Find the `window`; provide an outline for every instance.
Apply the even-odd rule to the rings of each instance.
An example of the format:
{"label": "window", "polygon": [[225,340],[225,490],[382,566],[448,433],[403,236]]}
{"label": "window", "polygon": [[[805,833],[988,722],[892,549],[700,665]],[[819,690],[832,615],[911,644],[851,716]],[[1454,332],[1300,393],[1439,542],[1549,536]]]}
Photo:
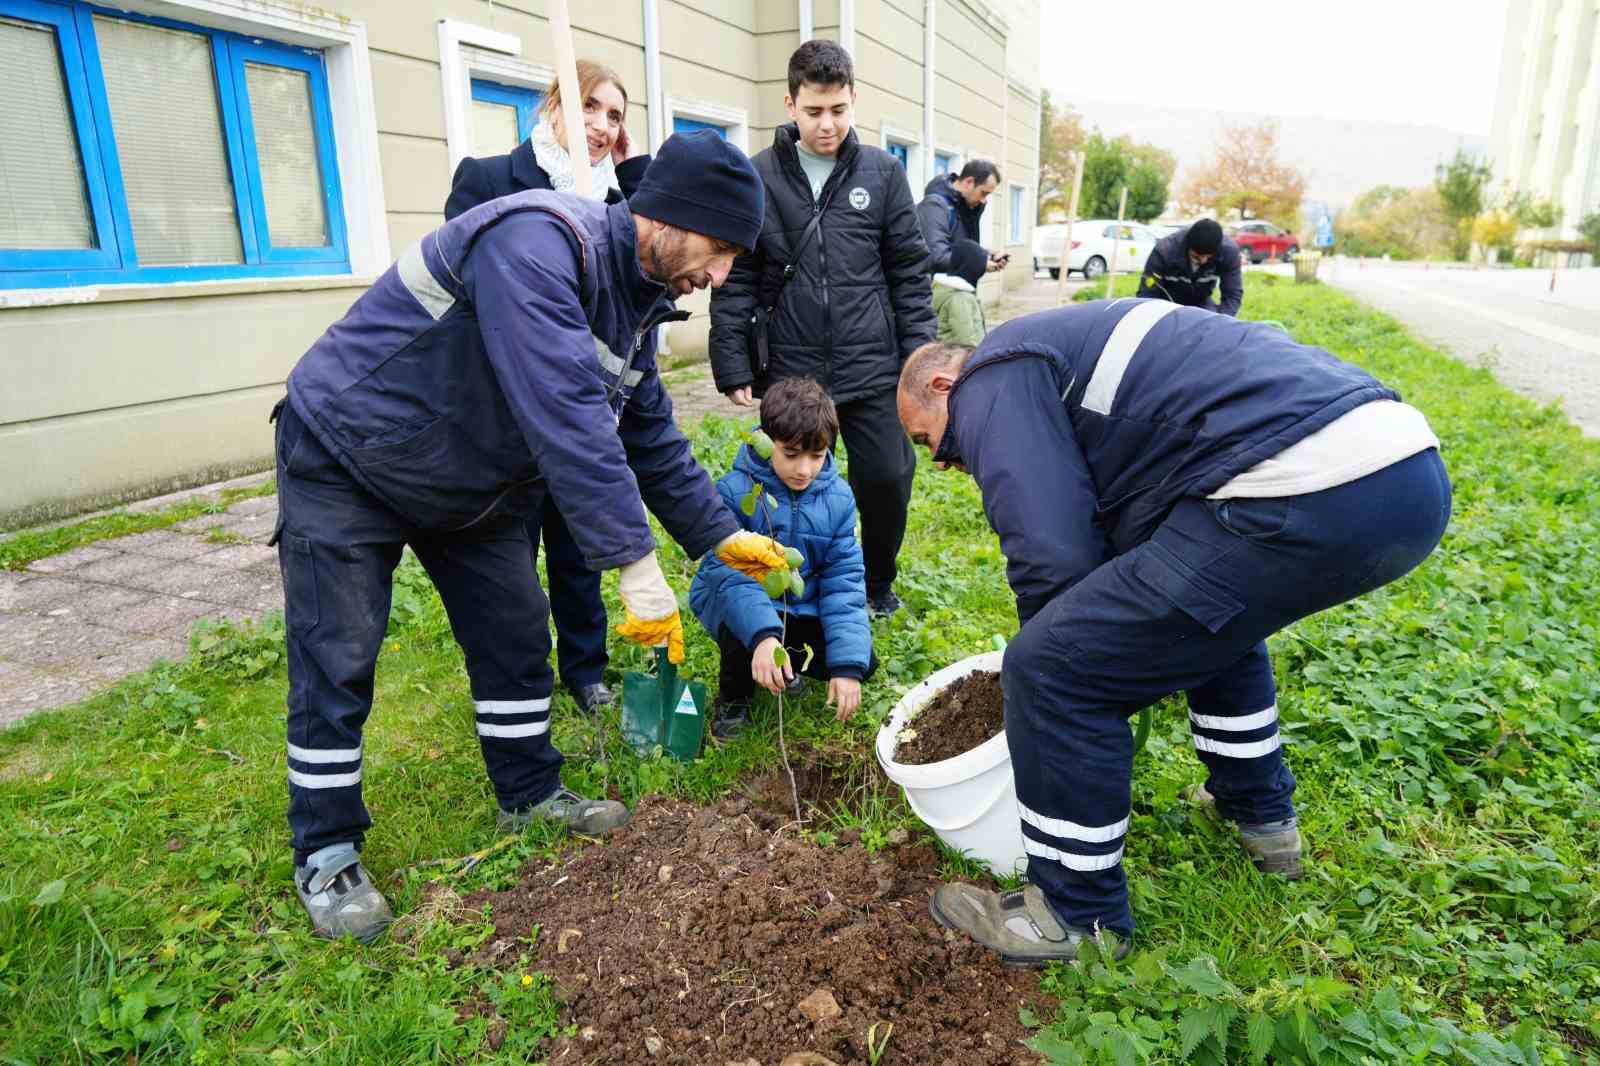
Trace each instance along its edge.
{"label": "window", "polygon": [[1024,186],[1013,184],[1008,187],[1008,207],[1009,217],[1008,244],[1014,245],[1024,243],[1024,203],[1026,192]]}
{"label": "window", "polygon": [[909,172],[909,150],[906,144],[898,142],[890,142],[887,147],[890,154],[902,164]]}
{"label": "window", "polygon": [[471,81],[472,109],[473,155],[480,157],[506,154],[527,138],[538,121],[537,114],[545,95],[535,90],[477,79]]}
{"label": "window", "polygon": [[349,257],[326,74],[321,53],[166,20],[53,0],[0,0],[0,96],[9,102],[0,118],[0,288],[206,280],[241,276],[348,273]]}
{"label": "window", "polygon": [[934,158],[936,175],[946,175],[954,171],[955,157],[947,153],[941,152],[936,152]]}
{"label": "window", "polygon": [[718,124],[680,116],[673,116],[673,133],[693,132],[703,130],[712,130],[725,141],[728,136],[728,130],[726,125]]}

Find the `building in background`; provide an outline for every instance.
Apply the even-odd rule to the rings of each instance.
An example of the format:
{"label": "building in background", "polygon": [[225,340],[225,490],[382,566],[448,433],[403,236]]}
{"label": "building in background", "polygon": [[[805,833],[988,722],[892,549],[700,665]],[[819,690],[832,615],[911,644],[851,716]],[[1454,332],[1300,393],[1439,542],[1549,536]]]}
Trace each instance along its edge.
{"label": "building in background", "polygon": [[1496,182],[1553,204],[1558,224],[1548,229],[1522,235],[1525,239],[1574,240],[1580,236],[1577,226],[1586,215],[1600,211],[1600,24],[1600,4],[1593,0],[1514,0],[1508,5],[1490,147]]}
{"label": "building in background", "polygon": [[[530,129],[535,109],[554,79],[554,52],[541,0],[117,0],[114,10],[74,0],[0,0],[0,273],[0,351],[6,354],[7,387],[0,390],[0,530],[267,467],[273,442],[266,418],[293,363],[401,251],[440,223],[452,168],[463,155],[505,152]],[[1038,0],[594,0],[573,6],[576,53],[614,66],[630,90],[629,136],[652,149],[674,130],[712,128],[753,154],[783,121],[787,57],[807,35],[841,40],[857,61],[860,137],[901,157],[916,198],[933,173],[981,155],[999,164],[1004,180],[985,217],[985,244],[1014,249],[1012,272],[988,280],[989,294],[1026,276],[1037,174],[1040,15]],[[704,353],[707,298],[682,301],[696,316],[671,332],[674,359]]]}

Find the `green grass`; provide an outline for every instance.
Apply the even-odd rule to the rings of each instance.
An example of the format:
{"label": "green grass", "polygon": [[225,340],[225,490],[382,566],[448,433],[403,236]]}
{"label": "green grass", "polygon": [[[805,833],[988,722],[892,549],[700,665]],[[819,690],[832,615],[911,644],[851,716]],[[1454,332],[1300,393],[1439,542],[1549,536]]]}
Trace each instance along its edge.
{"label": "green grass", "polygon": [[[58,554],[102,540],[169,527],[179,522],[207,514],[219,514],[241,499],[270,495],[276,491],[274,479],[269,478],[258,485],[224,489],[215,494],[196,497],[160,510],[145,512],[119,510],[87,520],[46,529],[21,532],[0,540],[0,569],[21,569],[39,559]],[[226,538],[225,533],[208,539]]]}
{"label": "green grass", "polygon": [[[1285,735],[1311,858],[1308,879],[1290,886],[1256,877],[1226,833],[1190,812],[1179,792],[1201,776],[1178,704],[1163,705],[1136,771],[1127,861],[1141,939],[1127,963],[1050,971],[1042,980],[1061,1005],[1039,1023],[1039,1046],[1055,1062],[1248,1062],[1253,1041],[1284,1062],[1433,1062],[1600,1062],[1600,726],[1594,651],[1600,635],[1600,451],[1562,419],[1415,342],[1392,322],[1332,290],[1251,278],[1245,309],[1371,368],[1429,414],[1456,482],[1456,517],[1441,549],[1417,573],[1378,593],[1302,623],[1273,641]],[[0,1061],[321,1061],[325,1062],[526,1061],[563,1020],[542,977],[448,964],[488,934],[482,915],[462,912],[460,894],[512,882],[520,862],[557,846],[530,834],[463,875],[456,859],[493,843],[492,798],[482,771],[460,656],[428,581],[411,560],[402,566],[367,739],[366,794],[376,822],[365,857],[406,922],[373,948],[314,941],[290,889],[283,779],[281,630],[202,629],[185,664],[159,667],[77,707],[36,717],[0,737]],[[791,746],[818,750],[857,784],[814,837],[857,826],[870,846],[898,827],[924,832],[872,763],[874,729],[906,685],[1016,628],[1001,557],[969,480],[923,464],[898,588],[911,609],[875,627],[883,667],[854,722],[835,725],[815,689],[788,714]],[[561,693],[554,717],[570,785],[710,800],[778,762],[773,721],[690,767],[628,755],[611,729],[591,729]],[[717,473],[732,459],[737,427],[710,419],[694,433],[701,458]],[[692,625],[686,672],[714,677],[715,644]],[[669,545],[662,563],[675,588],[687,589],[691,564]],[[643,652],[615,644],[617,669],[643,667]],[[485,1039],[501,1018],[505,1043]]]}

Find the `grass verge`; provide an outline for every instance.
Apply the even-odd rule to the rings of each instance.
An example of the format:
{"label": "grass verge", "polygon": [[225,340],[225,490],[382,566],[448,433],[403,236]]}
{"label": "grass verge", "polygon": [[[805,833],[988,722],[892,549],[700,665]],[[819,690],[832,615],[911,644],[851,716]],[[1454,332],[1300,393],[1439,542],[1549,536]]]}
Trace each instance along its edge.
{"label": "grass verge", "polygon": [[[1600,627],[1600,450],[1561,418],[1416,342],[1393,322],[1330,289],[1266,282],[1251,275],[1246,310],[1368,367],[1425,410],[1442,440],[1456,486],[1456,517],[1440,551],[1416,573],[1381,592],[1303,622],[1273,641],[1285,735],[1310,853],[1308,879],[1290,886],[1256,877],[1228,834],[1188,809],[1180,790],[1201,776],[1179,703],[1165,704],[1136,771],[1127,863],[1140,930],[1139,950],[1123,964],[1051,970],[1042,979],[1061,1004],[1055,1016],[1031,1018],[1051,1062],[1600,1062],[1600,687],[1593,656]],[[365,856],[405,922],[373,948],[314,941],[289,887],[281,718],[285,686],[280,629],[201,629],[191,659],[144,673],[78,707],[39,716],[0,737],[0,1061],[525,1061],[566,1022],[541,975],[452,965],[488,933],[481,914],[461,913],[458,897],[476,886],[509,884],[521,862],[559,845],[529,834],[464,873],[459,859],[493,842],[493,801],[481,768],[461,658],[427,579],[411,560],[401,566],[366,746],[366,796],[376,822]],[[904,687],[1016,626],[1000,553],[967,479],[920,468],[898,590],[910,609],[874,627],[883,667],[854,722],[835,725],[815,689],[790,708],[790,741],[850,770],[841,801],[813,834],[822,844],[850,826],[876,847],[897,827],[924,832],[872,764],[873,732]],[[560,693],[554,717],[570,785],[633,798],[656,791],[704,802],[778,763],[771,707],[748,736],[689,767],[626,753],[610,724],[591,726]],[[694,434],[700,456],[717,473],[732,460],[736,427],[709,419]],[[715,643],[692,625],[687,673],[714,677]],[[692,564],[669,545],[662,562],[674,587],[687,589]],[[644,653],[616,644],[615,669],[643,668]]]}

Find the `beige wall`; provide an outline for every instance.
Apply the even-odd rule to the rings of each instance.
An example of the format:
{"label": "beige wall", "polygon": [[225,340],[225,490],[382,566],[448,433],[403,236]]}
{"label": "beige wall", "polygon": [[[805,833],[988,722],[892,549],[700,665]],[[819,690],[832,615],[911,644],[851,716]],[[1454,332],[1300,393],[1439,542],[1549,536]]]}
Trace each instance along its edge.
{"label": "beige wall", "polygon": [[[8,388],[0,393],[0,529],[26,525],[271,465],[271,430],[265,419],[291,366],[329,323],[343,314],[371,276],[46,291],[37,300],[0,289],[0,348],[8,357]],[[439,19],[457,20],[518,37],[527,63],[554,66],[543,0],[322,0],[315,10],[365,27],[386,230],[392,257],[440,223],[450,175],[439,53]],[[1017,30],[1037,41],[1037,0],[939,0],[936,99],[938,140],[974,155],[1005,156],[1006,182],[1035,186],[1037,105],[1037,45],[1031,71],[1006,96],[1004,68],[1017,78]],[[797,4],[788,0],[660,0],[662,96],[744,111],[751,153],[769,146],[774,127],[787,120],[782,104],[787,58],[800,41]],[[923,0],[854,0],[861,137],[877,145],[885,122],[920,138],[922,127]],[[573,5],[577,52],[615,66],[630,90],[629,133],[638,145],[649,144],[643,10],[641,0],[591,0]],[[707,325],[704,295],[682,302],[697,318],[673,330],[674,359],[702,355]],[[841,0],[814,0],[815,34],[838,39]],[[1004,239],[1007,209],[1001,196],[993,208],[996,243]]]}

